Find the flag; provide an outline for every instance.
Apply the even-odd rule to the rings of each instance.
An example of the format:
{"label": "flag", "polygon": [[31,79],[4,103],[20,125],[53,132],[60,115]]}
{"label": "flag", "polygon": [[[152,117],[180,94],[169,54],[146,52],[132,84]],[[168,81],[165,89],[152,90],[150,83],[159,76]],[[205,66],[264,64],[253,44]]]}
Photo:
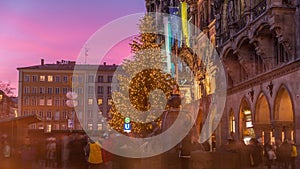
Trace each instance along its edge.
{"label": "flag", "polygon": [[185,44],[189,47],[189,43],[188,30],[187,14],[187,3],[185,2],[181,2],[181,13],[182,23],[183,39],[185,40]]}
{"label": "flag", "polygon": [[167,72],[170,73],[171,71],[171,49],[170,36],[171,38],[170,32],[171,34],[170,29],[170,25],[168,16],[165,16],[164,18],[164,22],[165,38],[165,42],[166,56],[167,68]]}

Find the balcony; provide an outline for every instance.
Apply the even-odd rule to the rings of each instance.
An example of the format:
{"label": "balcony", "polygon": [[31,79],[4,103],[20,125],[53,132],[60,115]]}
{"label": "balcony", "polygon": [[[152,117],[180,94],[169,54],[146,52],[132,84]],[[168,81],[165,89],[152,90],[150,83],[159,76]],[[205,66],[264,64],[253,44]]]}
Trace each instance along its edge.
{"label": "balcony", "polygon": [[266,0],[264,0],[262,1],[255,6],[251,11],[252,11],[252,19],[254,20],[266,11],[267,7],[267,5]]}

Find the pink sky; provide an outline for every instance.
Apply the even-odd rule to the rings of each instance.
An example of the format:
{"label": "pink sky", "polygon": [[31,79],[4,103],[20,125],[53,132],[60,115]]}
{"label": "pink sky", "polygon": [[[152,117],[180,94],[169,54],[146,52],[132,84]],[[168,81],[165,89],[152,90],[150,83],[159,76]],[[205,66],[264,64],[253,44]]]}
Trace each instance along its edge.
{"label": "pink sky", "polygon": [[[86,1],[84,0],[66,0],[62,1],[50,0],[26,0],[28,1],[18,0],[13,1],[7,0],[1,0],[0,6],[0,80],[6,82],[11,82],[12,86],[17,88],[18,74],[17,67],[24,67],[39,64],[41,58],[45,59],[45,63],[54,63],[58,60],[75,60],[83,46],[90,36],[100,28],[117,18],[136,13],[145,12],[145,5],[144,0],[111,0],[107,1],[93,0]],[[111,63],[119,64],[123,58],[130,55],[130,49],[128,45],[130,39],[126,39],[114,46],[105,57],[104,61]],[[17,90],[13,93],[17,94]]]}

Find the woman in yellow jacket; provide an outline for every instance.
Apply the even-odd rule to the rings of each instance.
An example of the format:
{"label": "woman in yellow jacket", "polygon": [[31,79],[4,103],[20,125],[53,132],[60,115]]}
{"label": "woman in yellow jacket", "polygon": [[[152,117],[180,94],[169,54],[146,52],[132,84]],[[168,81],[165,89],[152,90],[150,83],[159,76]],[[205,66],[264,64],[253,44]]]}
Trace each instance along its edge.
{"label": "woman in yellow jacket", "polygon": [[89,164],[89,169],[102,169],[104,167],[103,163],[102,152],[100,144],[98,142],[94,142],[92,139],[87,145],[86,150],[86,154],[88,155],[87,160]]}
{"label": "woman in yellow jacket", "polygon": [[296,169],[295,162],[295,160],[297,156],[297,148],[295,144],[294,145],[294,141],[291,141],[291,148],[292,146],[291,155],[291,161],[292,169]]}

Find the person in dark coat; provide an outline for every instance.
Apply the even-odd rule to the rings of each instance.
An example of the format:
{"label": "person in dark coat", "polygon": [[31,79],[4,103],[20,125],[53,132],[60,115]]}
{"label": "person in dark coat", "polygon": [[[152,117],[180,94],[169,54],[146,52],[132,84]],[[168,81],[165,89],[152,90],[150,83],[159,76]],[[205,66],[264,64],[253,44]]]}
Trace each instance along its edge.
{"label": "person in dark coat", "polygon": [[85,148],[84,142],[80,136],[80,135],[77,134],[74,140],[70,141],[69,146],[70,150],[70,154],[69,159],[70,159],[70,163],[69,165],[71,169],[85,169],[87,168],[86,155],[85,157],[84,146]]}

